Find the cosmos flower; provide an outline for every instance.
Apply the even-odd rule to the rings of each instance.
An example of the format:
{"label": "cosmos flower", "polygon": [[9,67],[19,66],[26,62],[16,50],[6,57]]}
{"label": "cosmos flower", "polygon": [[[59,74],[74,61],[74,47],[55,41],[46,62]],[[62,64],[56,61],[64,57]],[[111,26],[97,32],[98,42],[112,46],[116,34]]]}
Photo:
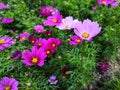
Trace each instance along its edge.
{"label": "cosmos flower", "polygon": [[87,19],[88,20],[84,20],[83,23],[79,21],[80,22],[77,22],[74,29],[74,33],[79,37],[84,40],[91,41],[93,38],[94,37],[100,33],[101,29],[102,28],[98,26],[100,25],[96,22],[92,22],[91,20]]}
{"label": "cosmos flower", "polygon": [[97,6],[93,6],[92,8],[93,10],[97,10]]}
{"label": "cosmos flower", "polygon": [[21,42],[29,38],[30,34],[26,32],[22,33],[19,35],[19,37]]}
{"label": "cosmos flower", "polygon": [[72,30],[70,29],[74,28],[75,23],[79,22],[77,21],[79,20],[73,20],[73,17],[71,16],[69,16],[64,19],[62,19],[62,23],[56,27],[62,30]]}
{"label": "cosmos flower", "polygon": [[54,15],[50,16],[48,16],[47,20],[44,21],[44,25],[47,26],[57,26],[61,24],[62,20],[62,14],[61,16],[59,12],[55,13]]}
{"label": "cosmos flower", "polygon": [[0,3],[0,9],[8,9],[9,7],[9,5],[5,5],[4,3]]}
{"label": "cosmos flower", "polygon": [[50,16],[56,13],[57,12],[59,11],[57,9],[52,7],[53,6],[47,6],[49,7],[45,6],[42,6],[40,10],[40,16]]}
{"label": "cosmos flower", "polygon": [[40,47],[44,45],[47,41],[47,40],[43,38],[40,38],[36,41],[35,46]]}
{"label": "cosmos flower", "polygon": [[0,37],[0,50],[4,50],[4,49],[9,47],[14,44],[15,44],[15,42],[12,37],[8,37],[4,36],[2,37]]}
{"label": "cosmos flower", "polygon": [[99,68],[104,71],[107,71],[109,69],[109,65],[108,62],[100,62],[99,64]]}
{"label": "cosmos flower", "polygon": [[27,50],[23,53],[22,58],[23,58],[22,62],[27,66],[32,66],[36,64],[40,67],[42,67],[44,65],[44,61],[46,60],[44,60],[47,56],[43,49],[42,48],[36,49],[38,48],[34,46],[31,51],[29,50]]}
{"label": "cosmos flower", "polygon": [[52,31],[51,30],[47,30],[45,33],[45,36],[52,36]]}
{"label": "cosmos flower", "polygon": [[63,67],[61,71],[64,76],[68,76],[69,74],[69,68],[65,66],[66,67]]}
{"label": "cosmos flower", "polygon": [[71,37],[71,41],[68,43],[71,45],[76,45],[81,44],[83,40],[79,37],[75,35]]}
{"label": "cosmos flower", "polygon": [[37,38],[33,36],[31,37],[30,37],[29,41],[33,44],[35,44],[37,40]]}
{"label": "cosmos flower", "polygon": [[110,4],[111,0],[98,0],[98,4],[104,4],[102,5],[108,6]]}
{"label": "cosmos flower", "polygon": [[120,3],[116,0],[111,0],[111,4],[110,2],[111,7],[117,7],[119,4]]}
{"label": "cosmos flower", "polygon": [[50,77],[48,80],[49,83],[52,84],[57,84],[58,83],[58,79],[57,81],[56,76],[53,75],[51,76]]}
{"label": "cosmos flower", "polygon": [[22,52],[19,50],[15,50],[17,51],[13,52],[11,58],[16,60],[21,59],[22,55]]}
{"label": "cosmos flower", "polygon": [[38,33],[44,32],[44,27],[41,25],[36,25],[34,28],[35,32]]}
{"label": "cosmos flower", "polygon": [[13,78],[4,77],[0,82],[0,90],[18,90],[18,81]]}
{"label": "cosmos flower", "polygon": [[48,45],[49,44],[54,48],[56,48],[61,45],[62,42],[61,39],[57,38],[49,38],[47,41]]}
{"label": "cosmos flower", "polygon": [[5,18],[3,19],[2,20],[2,24],[10,24],[14,22],[14,19],[12,18]]}

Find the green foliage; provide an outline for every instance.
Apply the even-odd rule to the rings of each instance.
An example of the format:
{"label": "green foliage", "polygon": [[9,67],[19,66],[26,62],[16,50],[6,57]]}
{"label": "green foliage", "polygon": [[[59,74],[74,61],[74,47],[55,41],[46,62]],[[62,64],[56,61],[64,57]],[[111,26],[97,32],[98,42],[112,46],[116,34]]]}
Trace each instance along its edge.
{"label": "green foliage", "polygon": [[[117,51],[116,47],[118,47],[120,42],[120,15],[117,13],[120,11],[120,7],[113,8],[109,7],[102,6],[97,4],[96,0],[87,0],[87,2],[84,0],[10,0],[6,1],[4,0],[4,2],[9,2],[10,6],[10,9],[6,10],[1,10],[0,12],[0,16],[5,17],[10,17],[14,18],[15,22],[12,25],[8,26],[0,25],[0,36],[6,35],[15,37],[19,35],[20,33],[25,32],[33,33],[34,31],[34,26],[37,24],[43,24],[44,19],[47,19],[45,18],[39,17],[39,12],[42,5],[52,6],[58,9],[64,17],[68,16],[72,16],[76,19],[81,20],[87,19],[88,18],[94,21],[98,21],[101,27],[102,27],[102,31],[96,38],[95,37],[93,42],[89,43],[87,42],[83,42],[83,44],[76,46],[71,46],[68,44],[70,36],[74,34],[73,31],[62,31],[55,28],[49,27],[45,27],[45,30],[49,30],[49,29],[53,31],[53,37],[57,37],[63,40],[62,44],[55,53],[55,54],[47,58],[47,62],[45,64],[42,68],[40,68],[36,66],[31,67],[27,67],[19,61],[12,60],[10,57],[11,57],[11,53],[15,51],[16,50],[22,50],[23,53],[26,49],[31,49],[32,45],[28,42],[22,43],[17,39],[16,44],[11,47],[4,50],[5,51],[0,51],[0,79],[1,79],[5,76],[12,77],[16,78],[19,82],[19,89],[22,90],[81,90],[87,86],[94,78],[92,72],[93,74],[93,72],[97,66],[97,62],[99,61],[108,60],[116,60],[117,56],[116,58]],[[57,85],[50,85],[47,80],[52,75],[56,75],[59,82]],[[61,70],[64,66],[68,66],[70,70],[70,74],[68,77],[64,77],[61,72]],[[114,83],[114,90],[119,90],[120,88],[120,80],[116,79]],[[93,5],[98,5],[98,9],[96,11],[92,10],[92,6],[95,6]],[[11,29],[15,30],[15,33],[9,33],[10,28]],[[43,34],[39,35],[35,34],[36,37],[41,37],[45,36]],[[30,82],[32,86],[28,87],[26,84]]]}

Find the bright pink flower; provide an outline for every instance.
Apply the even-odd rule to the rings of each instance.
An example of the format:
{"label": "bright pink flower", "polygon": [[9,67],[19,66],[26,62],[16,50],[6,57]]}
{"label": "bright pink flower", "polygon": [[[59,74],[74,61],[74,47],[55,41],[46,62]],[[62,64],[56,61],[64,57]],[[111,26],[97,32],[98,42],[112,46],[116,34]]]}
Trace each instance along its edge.
{"label": "bright pink flower", "polygon": [[18,90],[18,81],[13,78],[4,77],[0,82],[0,90]]}
{"label": "bright pink flower", "polygon": [[79,37],[75,35],[71,37],[71,41],[68,43],[71,45],[76,45],[81,44],[83,40]]}
{"label": "bright pink flower", "polygon": [[73,17],[71,16],[69,16],[64,19],[62,19],[62,23],[56,27],[62,30],[72,30],[70,29],[74,28],[74,24],[77,23],[78,20],[73,20]]}
{"label": "bright pink flower", "polygon": [[102,28],[98,26],[100,25],[96,22],[92,22],[91,20],[87,19],[88,20],[84,20],[82,24],[82,22],[77,22],[75,26],[74,33],[82,39],[84,40],[91,41],[93,38],[94,37],[100,33],[101,29]]}
{"label": "bright pink flower", "polygon": [[34,28],[35,32],[38,33],[44,32],[44,27],[41,25],[36,25]]}
{"label": "bright pink flower", "polygon": [[40,16],[50,16],[56,13],[57,12],[59,11],[57,9],[52,7],[53,6],[47,6],[49,7],[45,6],[42,6],[40,12]]}
{"label": "bright pink flower", "polygon": [[119,4],[120,3],[116,0],[111,0],[110,6],[111,5],[113,7],[117,7]]}
{"label": "bright pink flower", "polygon": [[9,5],[5,5],[4,3],[0,3],[0,9],[8,9],[9,7]]}
{"label": "bright pink flower", "polygon": [[0,37],[0,50],[4,50],[4,49],[9,47],[14,44],[15,44],[15,42],[12,37],[8,37],[4,36],[2,37]]}
{"label": "bright pink flower", "polygon": [[48,41],[47,40],[43,38],[38,38],[40,39],[36,41],[35,46],[40,47],[44,45],[46,45],[44,44]]}
{"label": "bright pink flower", "polygon": [[2,24],[10,24],[14,22],[14,19],[12,18],[5,18],[3,19],[2,20]]}
{"label": "bright pink flower", "polygon": [[108,6],[111,2],[111,0],[98,0],[98,4],[102,4],[106,6]]}
{"label": "bright pink flower", "polygon": [[20,39],[21,42],[29,38],[30,34],[26,32],[23,33],[19,35]]}
{"label": "bright pink flower", "polygon": [[29,38],[31,39],[29,41],[33,44],[35,44],[37,40],[37,38],[33,36]]}
{"label": "bright pink flower", "polygon": [[44,61],[46,60],[44,60],[47,56],[43,49],[42,48],[36,49],[38,48],[34,46],[31,51],[29,50],[27,50],[23,53],[22,58],[23,58],[22,62],[25,64],[27,65],[25,66],[32,66],[36,64],[41,67],[44,65]]}
{"label": "bright pink flower", "polygon": [[62,14],[61,16],[59,12],[56,13],[52,16],[50,16],[47,18],[48,19],[44,21],[44,25],[47,26],[57,26],[61,24],[62,20]]}

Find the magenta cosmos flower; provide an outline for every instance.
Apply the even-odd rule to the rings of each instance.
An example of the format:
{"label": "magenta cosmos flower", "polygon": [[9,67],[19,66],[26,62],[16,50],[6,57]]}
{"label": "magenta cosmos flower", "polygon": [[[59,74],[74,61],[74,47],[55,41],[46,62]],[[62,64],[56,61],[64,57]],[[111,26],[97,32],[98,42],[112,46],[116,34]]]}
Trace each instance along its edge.
{"label": "magenta cosmos flower", "polygon": [[61,24],[62,20],[62,14],[61,16],[59,12],[56,13],[52,16],[50,16],[47,18],[48,19],[44,21],[44,25],[47,26],[57,26]]}
{"label": "magenta cosmos flower", "polygon": [[2,24],[10,24],[14,22],[14,19],[12,18],[5,18],[3,19],[2,20]]}
{"label": "magenta cosmos flower", "polygon": [[57,12],[59,11],[57,9],[52,7],[53,6],[47,6],[49,7],[45,6],[42,6],[40,10],[40,16],[49,16],[55,14]]}
{"label": "magenta cosmos flower", "polygon": [[108,6],[111,2],[111,0],[98,0],[98,4],[102,4],[106,6]]}
{"label": "magenta cosmos flower", "polygon": [[0,90],[18,90],[18,81],[13,78],[4,77],[0,82]]}
{"label": "magenta cosmos flower", "polygon": [[5,5],[4,3],[0,3],[0,9],[8,9],[9,7],[9,5]]}
{"label": "magenta cosmos flower", "polygon": [[20,39],[21,42],[29,38],[30,34],[26,32],[22,33],[19,35]]}
{"label": "magenta cosmos flower", "polygon": [[99,68],[104,71],[107,71],[109,69],[109,65],[108,62],[100,62],[99,64]]}
{"label": "magenta cosmos flower", "polygon": [[69,16],[64,19],[62,19],[62,23],[58,26],[56,27],[62,30],[72,30],[70,29],[74,28],[75,23],[79,22],[77,21],[79,20],[73,20],[73,17],[71,16]]}
{"label": "magenta cosmos flower", "polygon": [[33,44],[35,44],[37,40],[37,38],[33,36],[31,37],[30,37],[29,41]]}
{"label": "magenta cosmos flower", "polygon": [[75,35],[71,37],[71,41],[68,43],[71,45],[76,45],[81,44],[83,40],[79,37]]}
{"label": "magenta cosmos flower", "polygon": [[48,80],[49,83],[52,84],[57,84],[58,83],[58,79],[57,81],[56,76],[53,75],[51,76],[50,77]]}
{"label": "magenta cosmos flower", "polygon": [[35,46],[40,47],[44,45],[46,45],[44,44],[48,41],[47,40],[43,38],[40,38],[36,41]]}
{"label": "magenta cosmos flower", "polygon": [[25,66],[32,66],[36,64],[41,67],[44,65],[44,61],[46,60],[44,60],[47,56],[43,49],[42,48],[36,49],[38,48],[34,46],[31,51],[29,50],[27,50],[23,53],[22,58],[23,58],[22,62],[25,64],[27,65]]}
{"label": "magenta cosmos flower", "polygon": [[15,44],[15,42],[12,37],[8,37],[4,36],[2,37],[0,37],[0,50],[4,50],[4,49],[9,47],[14,44]]}
{"label": "magenta cosmos flower", "polygon": [[102,28],[98,26],[100,25],[96,22],[92,22],[91,20],[87,19],[88,20],[84,20],[82,24],[82,22],[77,22],[75,26],[74,33],[82,39],[84,40],[91,41],[93,38],[94,37],[100,33],[101,29]]}
{"label": "magenta cosmos flower", "polygon": [[34,28],[35,32],[38,33],[44,32],[44,27],[41,25],[36,25]]}

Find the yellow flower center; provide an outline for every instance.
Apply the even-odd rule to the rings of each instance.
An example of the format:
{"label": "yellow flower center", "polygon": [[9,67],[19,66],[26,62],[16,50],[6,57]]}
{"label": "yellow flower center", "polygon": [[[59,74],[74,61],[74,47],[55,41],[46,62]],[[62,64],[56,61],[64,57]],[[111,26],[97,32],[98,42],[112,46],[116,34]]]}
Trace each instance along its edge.
{"label": "yellow flower center", "polygon": [[68,29],[69,27],[69,25],[66,25],[65,28]]}
{"label": "yellow flower center", "polygon": [[46,54],[50,54],[50,51],[48,50],[47,49]]}
{"label": "yellow flower center", "polygon": [[22,37],[23,42],[25,39],[26,41],[26,37]]}
{"label": "yellow flower center", "polygon": [[66,71],[65,74],[68,75],[69,73],[69,71]]}
{"label": "yellow flower center", "polygon": [[106,2],[104,1],[101,3],[104,5],[106,5]]}
{"label": "yellow flower center", "polygon": [[4,44],[6,42],[3,40],[4,39],[0,40],[0,44]]}
{"label": "yellow flower center", "polygon": [[51,36],[50,32],[49,34],[48,32],[48,36]]}
{"label": "yellow flower center", "polygon": [[32,43],[35,43],[34,39],[33,41],[32,39]]}
{"label": "yellow flower center", "polygon": [[85,33],[82,34],[82,37],[87,38],[89,37],[89,34],[85,32]]}
{"label": "yellow flower center", "polygon": [[52,44],[53,47],[56,47],[56,44]]}
{"label": "yellow flower center", "polygon": [[53,19],[52,22],[56,23],[57,21],[57,19]]}
{"label": "yellow flower center", "polygon": [[77,39],[76,42],[79,43],[82,41],[79,39]]}
{"label": "yellow flower center", "polygon": [[39,42],[38,46],[42,46],[41,42],[40,44]]}
{"label": "yellow flower center", "polygon": [[52,8],[51,10],[50,8],[50,12],[53,12]]}
{"label": "yellow flower center", "polygon": [[10,86],[6,86],[5,89],[6,90],[10,90],[12,88]]}
{"label": "yellow flower center", "polygon": [[38,58],[33,58],[32,61],[32,63],[36,64],[38,62]]}

